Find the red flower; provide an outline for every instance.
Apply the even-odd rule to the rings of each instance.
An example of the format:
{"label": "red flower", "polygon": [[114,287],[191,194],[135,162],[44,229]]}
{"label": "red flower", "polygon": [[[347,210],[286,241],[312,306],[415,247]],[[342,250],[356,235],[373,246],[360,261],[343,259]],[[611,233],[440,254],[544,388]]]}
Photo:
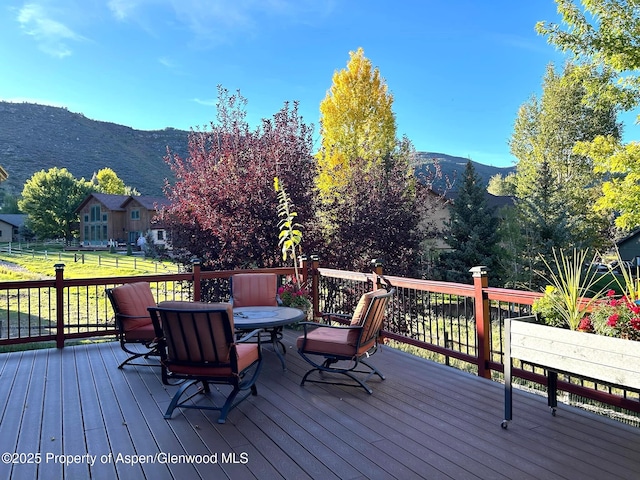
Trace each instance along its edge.
{"label": "red flower", "polygon": [[592,322],[590,318],[589,317],[585,317],[581,319],[581,320],[578,327],[578,331],[587,332],[591,332],[594,330]]}
{"label": "red flower", "polygon": [[615,290],[611,289],[609,290],[608,290],[606,295],[607,297],[611,297],[615,296],[616,293]]}
{"label": "red flower", "polygon": [[615,327],[619,318],[619,314],[615,313],[608,317],[607,325],[611,327]]}
{"label": "red flower", "polygon": [[632,328],[636,330],[640,330],[640,318],[636,317],[635,317],[630,320],[630,324]]}

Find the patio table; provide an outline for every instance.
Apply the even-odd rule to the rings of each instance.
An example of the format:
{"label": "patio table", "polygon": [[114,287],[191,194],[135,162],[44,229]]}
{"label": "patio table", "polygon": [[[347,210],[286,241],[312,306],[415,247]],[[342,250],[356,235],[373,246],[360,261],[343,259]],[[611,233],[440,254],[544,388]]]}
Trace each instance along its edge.
{"label": "patio table", "polygon": [[248,306],[233,308],[234,318],[234,323],[236,330],[243,331],[248,331],[257,329],[261,329],[270,335],[270,341],[276,354],[280,360],[283,370],[286,371],[286,365],[284,356],[287,350],[281,341],[283,326],[290,325],[296,323],[306,318],[306,313],[299,309],[290,307],[262,306]]}

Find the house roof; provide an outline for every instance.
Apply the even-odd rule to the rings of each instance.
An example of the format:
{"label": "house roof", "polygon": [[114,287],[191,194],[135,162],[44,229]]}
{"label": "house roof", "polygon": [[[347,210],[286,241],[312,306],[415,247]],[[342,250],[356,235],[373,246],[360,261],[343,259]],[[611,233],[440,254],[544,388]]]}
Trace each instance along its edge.
{"label": "house roof", "polygon": [[127,204],[131,201],[135,201],[149,210],[155,210],[157,205],[168,205],[169,201],[166,197],[144,196],[118,195],[99,193],[92,193],[85,198],[81,204],[77,207],[76,212],[81,210],[93,199],[98,201],[104,205],[109,211],[124,211]]}
{"label": "house roof", "polygon": [[0,214],[0,221],[6,223],[15,227],[19,227],[23,226],[27,218],[27,214]]}
{"label": "house roof", "polygon": [[620,239],[615,242],[618,247],[623,244],[629,241],[633,240],[637,239],[636,238],[640,233],[640,229],[637,229],[632,232],[626,236]]}
{"label": "house roof", "polygon": [[132,196],[125,200],[122,204],[123,209],[129,203],[135,201],[148,210],[156,210],[156,207],[169,206],[169,201],[166,197],[144,196]]}
{"label": "house roof", "polygon": [[78,212],[84,208],[92,199],[96,200],[103,204],[108,209],[112,211],[123,210],[122,203],[130,197],[127,195],[118,195],[98,193],[91,193],[86,197],[80,205],[76,208],[76,212]]}

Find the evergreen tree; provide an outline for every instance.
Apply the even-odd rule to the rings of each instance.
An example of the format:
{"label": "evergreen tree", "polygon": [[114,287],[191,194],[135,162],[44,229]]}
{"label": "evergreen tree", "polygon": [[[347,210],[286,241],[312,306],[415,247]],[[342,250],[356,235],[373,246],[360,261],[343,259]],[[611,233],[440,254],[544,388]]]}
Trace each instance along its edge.
{"label": "evergreen tree", "polygon": [[[541,236],[529,249],[534,256],[551,252],[551,248],[562,249],[577,247],[600,247],[606,239],[608,228],[608,218],[594,211],[593,207],[600,190],[602,175],[593,173],[593,160],[574,151],[575,143],[593,140],[598,135],[610,135],[615,138],[620,138],[621,126],[617,119],[618,105],[606,96],[594,99],[588,91],[596,85],[605,90],[611,81],[611,76],[591,68],[567,64],[561,74],[556,73],[553,65],[549,65],[543,80],[543,92],[540,99],[532,98],[519,109],[510,143],[511,151],[518,160],[516,179],[516,194],[524,230]],[[535,259],[529,258],[529,263],[535,263]]]}
{"label": "evergreen tree", "polygon": [[494,209],[488,206],[485,188],[471,161],[468,161],[462,177],[462,185],[450,209],[450,219],[445,224],[445,241],[453,250],[442,255],[440,268],[443,280],[466,283],[471,283],[470,269],[475,266],[486,266],[489,270],[492,283],[499,284],[501,276],[497,256],[499,218],[494,215]]}

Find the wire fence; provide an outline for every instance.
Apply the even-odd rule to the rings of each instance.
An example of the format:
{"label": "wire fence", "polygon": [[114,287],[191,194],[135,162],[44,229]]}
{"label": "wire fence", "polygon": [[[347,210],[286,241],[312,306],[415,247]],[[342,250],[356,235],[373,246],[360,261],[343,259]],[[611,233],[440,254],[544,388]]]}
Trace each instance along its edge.
{"label": "wire fence", "polygon": [[9,243],[0,245],[0,257],[25,257],[47,261],[55,261],[63,263],[79,263],[85,265],[103,267],[124,268],[160,274],[165,273],[182,273],[182,266],[169,262],[163,262],[153,259],[146,259],[143,252],[136,252],[131,255],[120,253],[72,251],[61,251],[54,244],[52,250],[43,249],[41,244],[37,248],[27,248],[23,245]]}

